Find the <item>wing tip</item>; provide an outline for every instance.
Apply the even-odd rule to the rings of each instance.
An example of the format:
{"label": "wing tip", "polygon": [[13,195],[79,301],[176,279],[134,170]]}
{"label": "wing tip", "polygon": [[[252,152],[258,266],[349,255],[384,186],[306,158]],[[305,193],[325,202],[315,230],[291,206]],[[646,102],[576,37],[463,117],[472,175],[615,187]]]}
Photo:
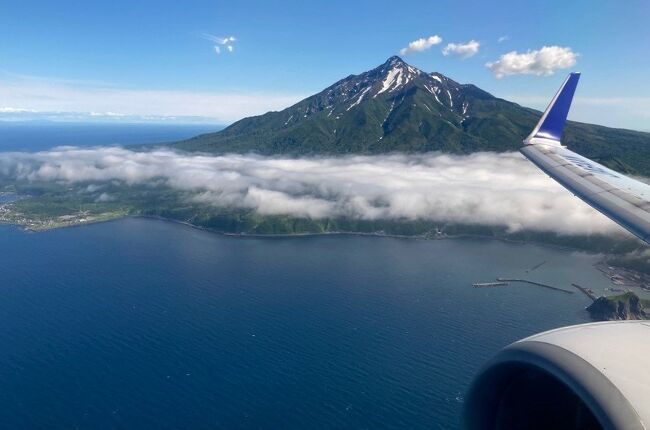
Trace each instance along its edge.
{"label": "wing tip", "polygon": [[547,108],[536,126],[524,142],[527,144],[533,144],[538,143],[535,140],[558,145],[560,144],[564,128],[573,97],[581,74],[580,72],[571,72],[567,77]]}

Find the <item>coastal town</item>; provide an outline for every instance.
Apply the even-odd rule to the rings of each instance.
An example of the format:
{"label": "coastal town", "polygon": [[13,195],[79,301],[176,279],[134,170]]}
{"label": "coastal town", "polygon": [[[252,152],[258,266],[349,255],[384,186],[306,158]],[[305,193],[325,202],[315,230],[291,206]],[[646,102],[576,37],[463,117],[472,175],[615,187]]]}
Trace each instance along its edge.
{"label": "coastal town", "polygon": [[97,214],[93,214],[86,210],[80,210],[75,213],[57,216],[32,217],[15,210],[12,203],[15,199],[10,202],[0,203],[0,224],[13,224],[32,231],[40,231],[106,221],[118,218],[126,214],[119,212],[105,212]]}

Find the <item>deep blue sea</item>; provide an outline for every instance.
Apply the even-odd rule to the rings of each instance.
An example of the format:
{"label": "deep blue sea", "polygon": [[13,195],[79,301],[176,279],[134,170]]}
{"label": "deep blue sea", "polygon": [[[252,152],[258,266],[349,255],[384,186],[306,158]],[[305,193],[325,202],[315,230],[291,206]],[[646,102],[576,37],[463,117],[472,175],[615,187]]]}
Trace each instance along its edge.
{"label": "deep blue sea", "polygon": [[35,122],[31,123],[17,122],[0,122],[0,151],[38,151],[47,149],[57,146],[78,146],[152,144],[181,140],[200,134],[220,130],[222,126],[210,125],[145,124],[124,124]]}
{"label": "deep blue sea", "polygon": [[[493,280],[496,276],[523,276],[566,288],[573,282],[602,288],[608,282],[593,266],[598,257],[554,248],[475,239],[424,240],[355,236],[252,238],[228,237],[172,223],[147,219],[125,219],[117,221],[32,234],[10,226],[0,226],[0,428],[20,429],[457,429],[465,390],[480,365],[508,343],[543,330],[587,321],[587,298],[580,294],[568,295],[526,285],[473,289],[471,283]],[[527,275],[523,272],[543,261],[547,263]]]}

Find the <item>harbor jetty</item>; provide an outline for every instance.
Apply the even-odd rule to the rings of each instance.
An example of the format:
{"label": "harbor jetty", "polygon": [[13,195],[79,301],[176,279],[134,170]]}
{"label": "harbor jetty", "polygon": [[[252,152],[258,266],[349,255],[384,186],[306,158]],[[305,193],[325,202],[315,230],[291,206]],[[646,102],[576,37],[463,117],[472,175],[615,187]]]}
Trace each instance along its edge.
{"label": "harbor jetty", "polygon": [[583,293],[593,301],[594,301],[598,300],[592,289],[590,288],[583,287],[575,283],[572,283],[572,285]]}
{"label": "harbor jetty", "polygon": [[492,287],[505,286],[509,285],[508,282],[486,282],[484,283],[474,283],[471,285],[475,288],[477,288]]}
{"label": "harbor jetty", "polygon": [[516,278],[497,278],[497,282],[505,282],[509,283],[512,282],[516,282],[525,283],[541,287],[556,291],[561,292],[568,294],[574,294],[574,292],[572,291],[557,287],[556,287],[538,282],[524,279]]}
{"label": "harbor jetty", "polygon": [[526,270],[526,274],[527,273],[531,272],[539,268],[545,264],[546,264],[547,261],[542,261],[542,262],[536,265],[531,268]]}

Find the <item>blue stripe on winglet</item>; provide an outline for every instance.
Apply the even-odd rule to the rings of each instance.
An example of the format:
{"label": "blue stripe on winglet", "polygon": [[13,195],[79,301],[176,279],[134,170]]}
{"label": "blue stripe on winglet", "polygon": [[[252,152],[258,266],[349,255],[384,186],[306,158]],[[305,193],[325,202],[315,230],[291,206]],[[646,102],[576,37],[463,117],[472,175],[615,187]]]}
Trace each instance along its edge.
{"label": "blue stripe on winglet", "polygon": [[560,141],[565,126],[566,120],[577,85],[580,77],[580,73],[571,73],[547,110],[546,116],[534,136],[544,138]]}

